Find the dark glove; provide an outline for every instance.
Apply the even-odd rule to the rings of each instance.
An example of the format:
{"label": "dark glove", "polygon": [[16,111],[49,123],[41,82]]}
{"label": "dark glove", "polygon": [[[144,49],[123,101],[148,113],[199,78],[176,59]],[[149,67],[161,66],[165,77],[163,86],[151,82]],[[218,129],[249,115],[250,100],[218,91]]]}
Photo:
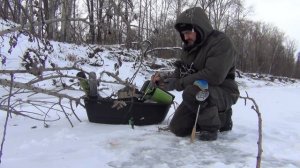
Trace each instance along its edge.
{"label": "dark glove", "polygon": [[179,83],[179,79],[175,78],[166,78],[168,79],[164,79],[163,83],[164,81],[164,83],[162,87],[164,90],[169,91],[176,89],[176,85],[178,81]]}

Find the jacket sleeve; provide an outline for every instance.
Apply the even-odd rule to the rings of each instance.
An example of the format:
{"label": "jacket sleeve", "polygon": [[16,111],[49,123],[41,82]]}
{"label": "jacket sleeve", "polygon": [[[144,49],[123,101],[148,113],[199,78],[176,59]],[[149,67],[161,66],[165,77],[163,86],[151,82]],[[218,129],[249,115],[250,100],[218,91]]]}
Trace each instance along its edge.
{"label": "jacket sleeve", "polygon": [[182,62],[181,60],[177,60],[173,63],[175,68],[174,69],[172,72],[168,72],[163,74],[163,78],[165,79],[166,78],[180,78],[180,67],[179,69],[180,65],[178,65]]}
{"label": "jacket sleeve", "polygon": [[[224,37],[218,41],[209,48],[208,49],[206,53],[206,62],[204,68],[196,73],[187,76],[181,79],[177,85],[176,89],[178,90],[182,90],[183,89],[187,86],[192,84],[196,80],[203,79],[208,81],[209,85],[218,85],[222,84],[231,68],[233,65],[234,59],[234,49],[230,39],[226,37]],[[201,57],[203,55],[196,55]]]}

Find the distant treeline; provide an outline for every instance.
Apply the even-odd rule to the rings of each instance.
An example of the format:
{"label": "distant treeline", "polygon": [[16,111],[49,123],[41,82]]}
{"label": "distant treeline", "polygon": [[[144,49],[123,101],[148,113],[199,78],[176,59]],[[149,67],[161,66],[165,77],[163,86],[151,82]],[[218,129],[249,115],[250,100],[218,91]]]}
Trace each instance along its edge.
{"label": "distant treeline", "polygon": [[[85,43],[106,45],[109,44],[123,44],[128,48],[137,47],[133,44],[148,39],[153,43],[153,47],[169,47],[180,46],[181,42],[178,34],[174,28],[174,23],[177,16],[184,10],[190,7],[199,6],[203,8],[207,13],[215,29],[223,31],[231,37],[235,45],[238,52],[237,63],[240,70],[246,72],[264,73],[279,76],[283,76],[300,78],[300,67],[297,63],[294,56],[295,50],[295,42],[286,38],[284,33],[279,30],[275,27],[264,23],[251,21],[245,17],[249,14],[249,10],[245,8],[243,0],[199,0],[195,1],[191,0],[55,0],[0,0],[0,16],[5,20],[10,20],[21,25],[19,30],[28,31],[34,35],[39,37],[57,41],[75,43],[80,44]],[[178,54],[171,52],[161,51],[156,53],[162,57],[173,57]],[[1,36],[4,32],[0,33]]]}

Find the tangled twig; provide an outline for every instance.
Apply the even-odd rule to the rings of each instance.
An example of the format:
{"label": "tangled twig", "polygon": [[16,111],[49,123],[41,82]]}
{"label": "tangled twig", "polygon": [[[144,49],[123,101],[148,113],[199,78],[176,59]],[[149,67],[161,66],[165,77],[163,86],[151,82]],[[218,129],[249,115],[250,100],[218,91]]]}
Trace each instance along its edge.
{"label": "tangled twig", "polygon": [[132,84],[134,80],[142,65],[144,57],[146,57],[147,53],[150,48],[150,46],[153,44],[148,40],[142,42],[144,43],[148,43],[148,45],[143,53],[143,54],[140,59],[140,63],[137,69],[130,80],[129,81],[130,84]]}

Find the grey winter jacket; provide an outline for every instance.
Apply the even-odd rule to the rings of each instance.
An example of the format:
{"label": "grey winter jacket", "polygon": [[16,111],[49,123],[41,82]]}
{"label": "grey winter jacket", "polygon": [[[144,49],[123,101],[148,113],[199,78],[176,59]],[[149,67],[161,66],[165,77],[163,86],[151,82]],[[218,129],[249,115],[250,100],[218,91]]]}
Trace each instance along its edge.
{"label": "grey winter jacket", "polygon": [[[195,47],[188,51],[183,51],[181,56],[181,60],[185,65],[193,67],[195,69],[195,73],[193,73],[182,78],[180,78],[176,84],[176,90],[181,91],[189,85],[192,85],[195,80],[203,79],[207,81],[209,85],[214,86],[218,86],[228,91],[228,93],[236,96],[237,97],[239,96],[239,92],[238,87],[234,79],[235,77],[235,57],[236,55],[233,43],[224,33],[214,30],[213,29],[208,18],[202,9],[203,8],[196,7],[187,10],[181,14],[179,16],[176,21],[175,28],[180,32],[180,24],[192,24],[200,39]],[[183,42],[185,42],[182,33],[181,35]]]}

